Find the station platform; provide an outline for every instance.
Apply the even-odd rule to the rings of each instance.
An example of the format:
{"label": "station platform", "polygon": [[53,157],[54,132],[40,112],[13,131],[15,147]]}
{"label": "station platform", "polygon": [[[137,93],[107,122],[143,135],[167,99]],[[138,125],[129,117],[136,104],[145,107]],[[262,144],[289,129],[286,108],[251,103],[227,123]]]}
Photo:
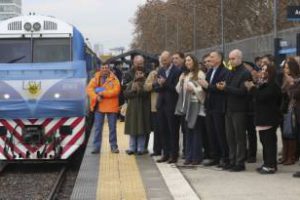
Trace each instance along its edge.
{"label": "station platform", "polygon": [[[94,132],[92,131],[85,154],[73,191],[71,198],[73,200],[136,200],[169,200],[173,199],[178,200],[247,200],[299,200],[300,196],[300,179],[292,178],[293,172],[300,170],[299,164],[288,166],[279,165],[278,173],[271,175],[261,175],[256,172],[256,167],[260,166],[262,161],[260,144],[258,141],[258,159],[257,163],[246,165],[246,171],[242,172],[234,172],[224,171],[214,167],[205,167],[201,165],[194,167],[184,167],[182,159],[175,165],[154,162],[157,158],[153,158],[148,155],[136,156],[133,155],[129,156],[124,152],[128,147],[128,136],[124,135],[124,123],[118,122],[118,142],[120,153],[116,154],[111,153],[108,138],[108,129],[106,123],[104,127],[102,149],[100,154],[91,154],[93,137]],[[150,144],[152,144],[150,136]]]}

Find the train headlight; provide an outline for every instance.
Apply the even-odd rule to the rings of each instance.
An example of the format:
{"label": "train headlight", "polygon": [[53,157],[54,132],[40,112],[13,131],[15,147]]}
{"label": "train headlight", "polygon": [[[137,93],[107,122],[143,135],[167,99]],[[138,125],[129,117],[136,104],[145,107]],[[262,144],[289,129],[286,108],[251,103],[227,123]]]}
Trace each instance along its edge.
{"label": "train headlight", "polygon": [[5,94],[3,95],[4,99],[10,99],[10,95],[9,94]]}
{"label": "train headlight", "polygon": [[31,31],[32,28],[32,24],[28,22],[24,24],[24,29],[27,31]]}
{"label": "train headlight", "polygon": [[54,96],[54,98],[59,99],[61,95],[59,94],[61,93],[55,93]]}
{"label": "train headlight", "polygon": [[41,24],[37,22],[33,24],[33,28],[35,31],[39,31],[41,28]]}

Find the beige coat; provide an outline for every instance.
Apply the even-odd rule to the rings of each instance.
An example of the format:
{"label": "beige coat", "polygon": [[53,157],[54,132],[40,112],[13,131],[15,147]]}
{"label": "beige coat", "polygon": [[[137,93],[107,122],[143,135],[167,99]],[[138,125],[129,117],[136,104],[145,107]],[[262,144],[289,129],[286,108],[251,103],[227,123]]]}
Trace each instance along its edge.
{"label": "beige coat", "polygon": [[150,72],[146,80],[144,87],[145,91],[151,92],[151,112],[157,112],[156,105],[157,103],[158,93],[153,91],[153,87],[152,86],[154,81],[155,83],[157,76],[157,70],[154,70]]}

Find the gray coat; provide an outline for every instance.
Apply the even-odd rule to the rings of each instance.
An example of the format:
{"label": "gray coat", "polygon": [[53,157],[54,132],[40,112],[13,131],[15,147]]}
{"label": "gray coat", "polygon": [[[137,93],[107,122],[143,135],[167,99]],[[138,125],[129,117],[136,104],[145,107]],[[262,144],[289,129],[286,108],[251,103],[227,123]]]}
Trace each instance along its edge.
{"label": "gray coat", "polygon": [[130,82],[124,92],[124,96],[128,99],[128,104],[126,113],[125,124],[125,134],[130,135],[145,135],[150,133],[151,131],[151,121],[150,119],[151,109],[150,92],[144,90],[144,82],[138,84],[142,85],[141,86],[139,91],[136,91],[132,90],[132,86],[134,82]]}

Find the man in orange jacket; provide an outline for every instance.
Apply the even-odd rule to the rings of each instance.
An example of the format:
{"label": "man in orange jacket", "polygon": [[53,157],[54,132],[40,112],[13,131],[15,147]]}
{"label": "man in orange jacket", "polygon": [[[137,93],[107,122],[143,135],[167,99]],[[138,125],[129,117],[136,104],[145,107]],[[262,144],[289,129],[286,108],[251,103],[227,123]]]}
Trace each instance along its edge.
{"label": "man in orange jacket", "polygon": [[102,133],[105,115],[107,115],[109,128],[109,140],[111,148],[111,153],[119,153],[117,142],[116,126],[117,118],[117,114],[119,110],[119,101],[118,97],[120,92],[120,84],[117,78],[110,70],[108,65],[103,65],[98,73],[97,71],[95,75],[91,80],[88,85],[86,89],[88,95],[90,99],[90,109],[95,112],[94,125],[95,123],[94,147],[93,151],[90,153],[96,154],[100,152],[102,139]]}

